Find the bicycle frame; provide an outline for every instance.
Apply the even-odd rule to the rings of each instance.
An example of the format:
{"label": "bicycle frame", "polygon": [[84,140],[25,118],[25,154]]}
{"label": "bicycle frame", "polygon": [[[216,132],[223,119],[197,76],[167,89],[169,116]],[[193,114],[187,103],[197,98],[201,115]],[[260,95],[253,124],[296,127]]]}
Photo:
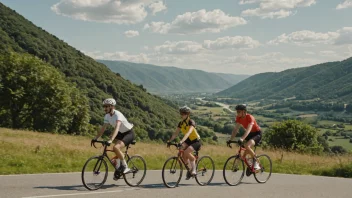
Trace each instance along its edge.
{"label": "bicycle frame", "polygon": [[238,156],[242,159],[240,160],[243,160],[246,165],[250,170],[252,172],[254,172],[254,163],[252,163],[252,165],[249,164],[246,157],[241,155],[242,150],[243,151],[244,151],[248,150],[242,146],[240,146],[240,148],[238,152]]}
{"label": "bicycle frame", "polygon": [[[192,171],[190,169],[187,165],[183,159],[184,150],[176,144],[171,143],[170,145],[174,145],[178,150],[178,152],[177,156],[180,161],[181,159],[181,161],[185,167],[188,172]],[[199,158],[198,153],[198,151],[194,151],[195,162],[197,162],[198,158]],[[172,164],[172,168],[174,165],[175,164]],[[177,163],[176,161],[175,163]]]}
{"label": "bicycle frame", "polygon": [[[99,156],[99,159],[102,160],[105,158],[107,158],[107,162],[108,160],[110,164],[116,169],[115,165],[113,164],[111,160],[113,159],[108,156],[107,152],[114,152],[113,150],[109,149],[107,149],[107,146],[104,141],[97,141],[95,142],[102,143],[104,145],[104,149],[102,155]],[[124,152],[124,156],[126,159],[127,162],[130,158],[130,156],[128,154],[128,149],[130,148],[129,144],[127,147],[126,145],[126,151]],[[102,161],[101,163],[100,161],[99,167],[100,166],[101,166]],[[99,168],[98,170],[100,170],[100,167]],[[95,145],[94,146],[95,148]]]}
{"label": "bicycle frame", "polygon": [[[254,160],[251,166],[249,163],[250,162],[248,162],[246,157],[241,155],[242,150],[243,151],[246,151],[247,149],[243,147],[245,146],[241,145],[240,146],[238,152],[238,154],[237,154],[241,160],[243,160],[246,165],[249,169],[251,173],[256,173],[256,170],[254,168]],[[256,146],[255,146],[253,151],[255,152],[256,148]],[[262,168],[260,162],[259,164],[260,168]],[[232,143],[234,143],[233,141]]]}

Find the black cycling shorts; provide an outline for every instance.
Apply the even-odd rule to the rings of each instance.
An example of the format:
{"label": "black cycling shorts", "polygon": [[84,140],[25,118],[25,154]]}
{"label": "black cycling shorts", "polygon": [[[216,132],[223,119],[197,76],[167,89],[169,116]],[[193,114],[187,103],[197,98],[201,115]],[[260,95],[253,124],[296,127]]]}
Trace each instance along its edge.
{"label": "black cycling shorts", "polygon": [[248,141],[251,139],[252,139],[254,140],[256,145],[261,141],[262,137],[262,132],[260,131],[256,131],[258,132],[250,132],[249,135],[244,139]]}
{"label": "black cycling shorts", "polygon": [[201,143],[199,139],[198,141],[198,139],[191,141],[188,137],[185,142],[188,146],[192,146],[195,151],[199,151],[201,147]]}
{"label": "black cycling shorts", "polygon": [[130,130],[124,133],[118,132],[118,133],[115,139],[122,141],[125,145],[125,146],[131,143],[135,138],[135,134],[133,130],[133,129]]}

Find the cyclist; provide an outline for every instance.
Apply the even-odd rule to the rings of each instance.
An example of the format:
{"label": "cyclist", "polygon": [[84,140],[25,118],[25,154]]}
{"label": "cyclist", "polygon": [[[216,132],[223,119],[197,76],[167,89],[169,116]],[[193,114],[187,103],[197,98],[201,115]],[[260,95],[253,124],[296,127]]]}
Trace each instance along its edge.
{"label": "cyclist", "polygon": [[112,98],[108,98],[103,101],[104,112],[105,110],[104,124],[101,128],[96,137],[92,141],[97,139],[102,136],[106,128],[109,124],[114,127],[114,131],[108,142],[110,144],[115,140],[116,142],[113,148],[113,150],[118,158],[121,162],[121,164],[117,170],[116,169],[114,176],[114,180],[116,173],[126,173],[130,170],[127,166],[124,156],[120,149],[131,143],[135,138],[135,134],[133,130],[133,124],[129,123],[123,114],[119,111],[115,109],[116,101]]}
{"label": "cyclist", "polygon": [[176,129],[171,138],[167,141],[168,143],[175,139],[178,136],[180,129],[184,136],[179,143],[184,151],[183,158],[187,165],[191,165],[190,169],[192,170],[191,173],[187,173],[186,180],[190,179],[191,176],[195,176],[196,175],[196,171],[195,158],[192,153],[194,151],[199,151],[201,146],[200,137],[196,129],[196,125],[194,121],[190,117],[191,110],[189,107],[185,106],[179,109],[179,113],[180,113],[182,119],[179,123]]}
{"label": "cyclist", "polygon": [[247,114],[247,110],[246,105],[237,105],[235,108],[237,113],[236,120],[236,124],[232,133],[230,140],[227,141],[227,143],[235,138],[240,128],[241,127],[242,127],[246,130],[242,137],[239,140],[239,144],[242,144],[245,139],[247,141],[245,145],[246,150],[243,155],[244,157],[248,154],[250,154],[254,160],[254,169],[256,170],[260,169],[259,164],[258,164],[256,159],[256,155],[252,149],[251,148],[251,147],[256,145],[257,144],[261,141],[262,135],[261,129],[257,123],[254,117],[248,113]]}

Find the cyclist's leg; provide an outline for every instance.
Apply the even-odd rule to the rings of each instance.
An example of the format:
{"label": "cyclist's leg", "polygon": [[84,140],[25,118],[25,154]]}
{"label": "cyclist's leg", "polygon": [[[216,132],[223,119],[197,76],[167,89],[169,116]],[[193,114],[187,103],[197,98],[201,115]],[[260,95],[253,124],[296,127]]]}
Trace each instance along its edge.
{"label": "cyclist's leg", "polygon": [[246,149],[245,154],[250,154],[253,159],[255,157],[255,153],[254,152],[251,148],[251,147],[255,146],[255,141],[252,139],[250,139],[246,142],[245,147]]}
{"label": "cyclist's leg", "polygon": [[125,145],[123,141],[121,140],[124,138],[124,134],[123,134],[119,132],[118,133],[115,139],[116,141],[115,145],[113,146],[113,150],[117,157],[122,161],[124,158],[124,156],[120,149],[124,147]]}
{"label": "cyclist's leg", "polygon": [[189,143],[186,139],[186,141],[182,143],[182,148],[184,151],[183,156],[182,157],[184,161],[186,164],[186,165],[190,165],[190,163],[188,157],[188,156],[185,151],[186,151],[189,146]]}
{"label": "cyclist's leg", "polygon": [[192,168],[192,175],[195,175],[196,173],[196,167],[195,163],[196,159],[194,155],[193,157],[193,151],[198,151],[200,149],[201,145],[202,144],[198,141],[192,141],[192,142],[185,152],[188,154],[188,159],[189,157]]}
{"label": "cyclist's leg", "polygon": [[259,143],[261,139],[261,132],[255,132],[253,136],[251,137],[250,138],[247,143],[246,146],[245,146],[248,151],[248,152],[252,157],[254,160],[254,167],[255,169],[259,169],[259,167],[257,163],[255,162],[257,161],[255,152],[252,149],[252,147]]}
{"label": "cyclist's leg", "polygon": [[120,132],[118,133],[122,135],[118,135],[116,139],[118,139],[117,142],[114,147],[114,151],[115,153],[119,153],[119,155],[117,155],[121,160],[121,166],[122,164],[120,171],[124,171],[125,172],[129,171],[127,165],[126,161],[124,157],[124,155],[121,150],[121,148],[126,147],[124,146],[128,145],[134,140],[135,136],[134,131],[132,130],[129,131],[121,134]]}

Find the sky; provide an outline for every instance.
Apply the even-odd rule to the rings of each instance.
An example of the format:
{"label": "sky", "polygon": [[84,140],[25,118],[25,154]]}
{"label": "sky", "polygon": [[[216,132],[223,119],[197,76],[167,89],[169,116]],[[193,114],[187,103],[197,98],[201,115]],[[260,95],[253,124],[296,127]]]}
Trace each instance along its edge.
{"label": "sky", "polygon": [[72,46],[95,59],[120,60],[164,66],[175,66],[181,68],[197,69],[212,72],[240,74],[247,74],[251,75],[266,72],[277,72],[292,68],[303,67],[331,61],[340,61],[352,56],[352,0],[0,0],[0,2],[13,9],[38,26],[68,43]]}

